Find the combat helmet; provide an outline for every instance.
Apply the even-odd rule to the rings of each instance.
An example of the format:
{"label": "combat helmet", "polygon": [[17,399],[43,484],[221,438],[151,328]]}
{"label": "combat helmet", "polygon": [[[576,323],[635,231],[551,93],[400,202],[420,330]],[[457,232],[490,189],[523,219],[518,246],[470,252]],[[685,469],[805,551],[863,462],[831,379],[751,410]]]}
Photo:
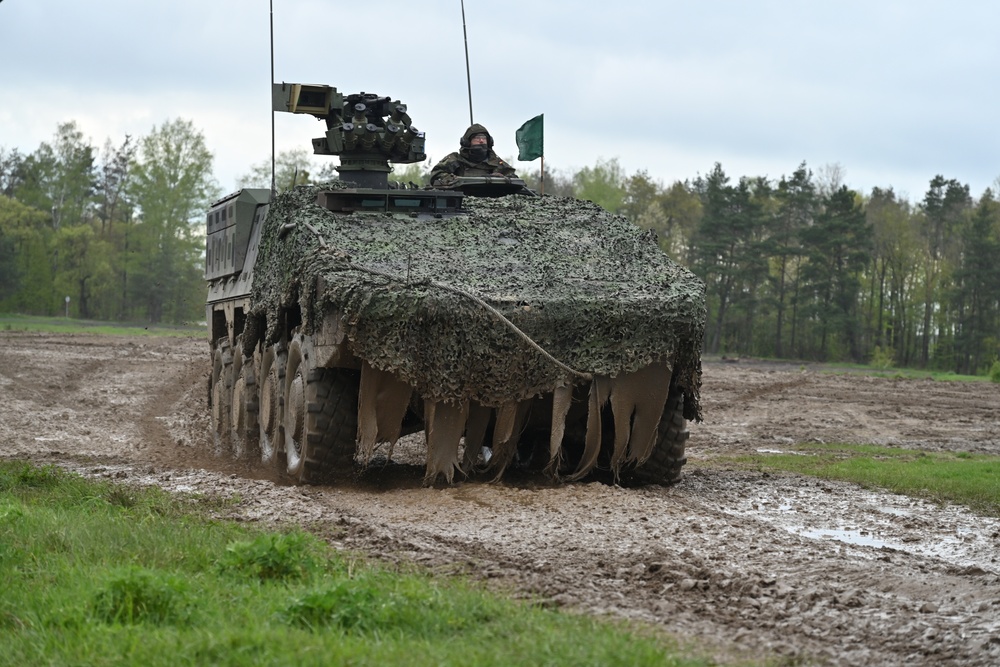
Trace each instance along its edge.
{"label": "combat helmet", "polygon": [[485,134],[487,138],[487,148],[492,149],[494,145],[494,139],[487,129],[482,124],[474,123],[468,128],[460,139],[460,144],[462,148],[467,148],[471,147],[471,141],[472,137],[478,134]]}

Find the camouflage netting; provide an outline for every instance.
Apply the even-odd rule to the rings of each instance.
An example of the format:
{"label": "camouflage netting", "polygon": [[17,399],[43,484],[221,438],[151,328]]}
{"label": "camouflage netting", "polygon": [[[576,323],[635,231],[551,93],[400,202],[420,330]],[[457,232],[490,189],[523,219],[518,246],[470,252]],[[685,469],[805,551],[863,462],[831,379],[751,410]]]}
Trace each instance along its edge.
{"label": "camouflage netting", "polygon": [[[685,391],[685,418],[699,420],[700,354],[706,316],[703,282],[660,252],[652,235],[590,203],[565,198],[512,196],[497,199],[465,198],[469,215],[432,220],[377,213],[344,215],[330,212],[314,203],[319,191],[349,186],[338,181],[321,187],[305,186],[276,197],[263,232],[254,283],[254,314],[268,317],[267,341],[275,341],[279,309],[299,303],[306,331],[318,326],[324,312],[343,312],[351,351],[378,369],[391,371],[413,386],[426,400],[474,401],[491,407],[549,392],[560,384],[581,381],[540,354],[476,301],[438,286],[442,284],[482,297],[555,358],[579,371],[613,377],[661,361],[674,367],[674,381]],[[278,230],[291,222],[296,227],[282,236]]]}

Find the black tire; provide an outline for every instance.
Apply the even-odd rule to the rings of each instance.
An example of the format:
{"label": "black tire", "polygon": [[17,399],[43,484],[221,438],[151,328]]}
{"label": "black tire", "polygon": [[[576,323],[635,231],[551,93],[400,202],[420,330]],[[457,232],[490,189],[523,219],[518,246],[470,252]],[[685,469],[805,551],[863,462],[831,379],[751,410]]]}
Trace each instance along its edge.
{"label": "black tire", "polygon": [[681,478],[681,469],[686,464],[685,448],[690,434],[686,420],[683,415],[684,403],[684,395],[681,389],[675,386],[670,391],[658,429],[657,441],[649,458],[641,465],[622,472],[621,483],[629,485],[660,484],[667,485],[678,482]]}
{"label": "black tire", "polygon": [[242,340],[237,338],[232,372],[233,382],[231,393],[230,444],[234,459],[241,460],[257,454],[260,428],[257,417],[258,410],[257,377],[254,358],[243,356]]}
{"label": "black tire", "polygon": [[295,481],[301,483],[317,483],[352,473],[356,448],[358,397],[360,380],[358,371],[335,368],[317,368],[313,366],[312,350],[308,339],[297,334],[289,345],[285,385],[285,416],[284,420],[286,467],[287,474]]}
{"label": "black tire", "polygon": [[227,338],[220,338],[215,347],[213,354],[213,370],[210,378],[209,393],[213,450],[216,456],[225,454],[228,450],[230,441],[230,426],[232,407],[232,370],[233,354]]}
{"label": "black tire", "polygon": [[287,356],[287,347],[282,340],[266,348],[261,355],[257,385],[257,402],[258,408],[257,419],[259,427],[258,447],[262,464],[283,471],[285,466],[283,451],[283,412],[284,402],[283,397]]}

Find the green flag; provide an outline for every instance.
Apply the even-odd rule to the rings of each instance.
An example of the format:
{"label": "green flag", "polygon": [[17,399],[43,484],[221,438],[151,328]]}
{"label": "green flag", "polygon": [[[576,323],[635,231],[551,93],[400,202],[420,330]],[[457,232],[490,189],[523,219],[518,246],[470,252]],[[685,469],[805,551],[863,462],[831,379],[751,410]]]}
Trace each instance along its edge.
{"label": "green flag", "polygon": [[543,156],[544,152],[543,145],[543,118],[544,114],[540,114],[524,123],[516,132],[515,137],[519,152],[518,161],[532,161]]}

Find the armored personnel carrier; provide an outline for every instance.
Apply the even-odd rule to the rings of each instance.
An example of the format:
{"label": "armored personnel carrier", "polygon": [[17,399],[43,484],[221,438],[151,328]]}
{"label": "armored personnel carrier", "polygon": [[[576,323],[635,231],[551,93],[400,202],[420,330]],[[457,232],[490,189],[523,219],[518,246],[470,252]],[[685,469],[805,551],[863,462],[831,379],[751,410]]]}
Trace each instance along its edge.
{"label": "armored personnel carrier", "polygon": [[329,86],[274,84],[274,110],[311,115],[325,122],[325,135],[312,141],[315,154],[340,156],[339,181],[293,188],[274,196],[266,189],[244,189],[215,202],[207,214],[207,307],[212,365],[209,388],[213,433],[217,450],[275,467],[295,482],[320,483],[360,470],[377,456],[389,458],[399,437],[422,431],[426,450],[425,482],[454,482],[456,475],[498,479],[512,466],[570,482],[602,474],[613,481],[667,484],[680,478],[690,420],[699,420],[700,355],[706,314],[703,283],[660,251],[653,236],[588,201],[533,195],[519,179],[485,177],[460,181],[445,190],[390,182],[390,164],[425,161],[424,141],[400,101],[365,93],[346,95]]}

